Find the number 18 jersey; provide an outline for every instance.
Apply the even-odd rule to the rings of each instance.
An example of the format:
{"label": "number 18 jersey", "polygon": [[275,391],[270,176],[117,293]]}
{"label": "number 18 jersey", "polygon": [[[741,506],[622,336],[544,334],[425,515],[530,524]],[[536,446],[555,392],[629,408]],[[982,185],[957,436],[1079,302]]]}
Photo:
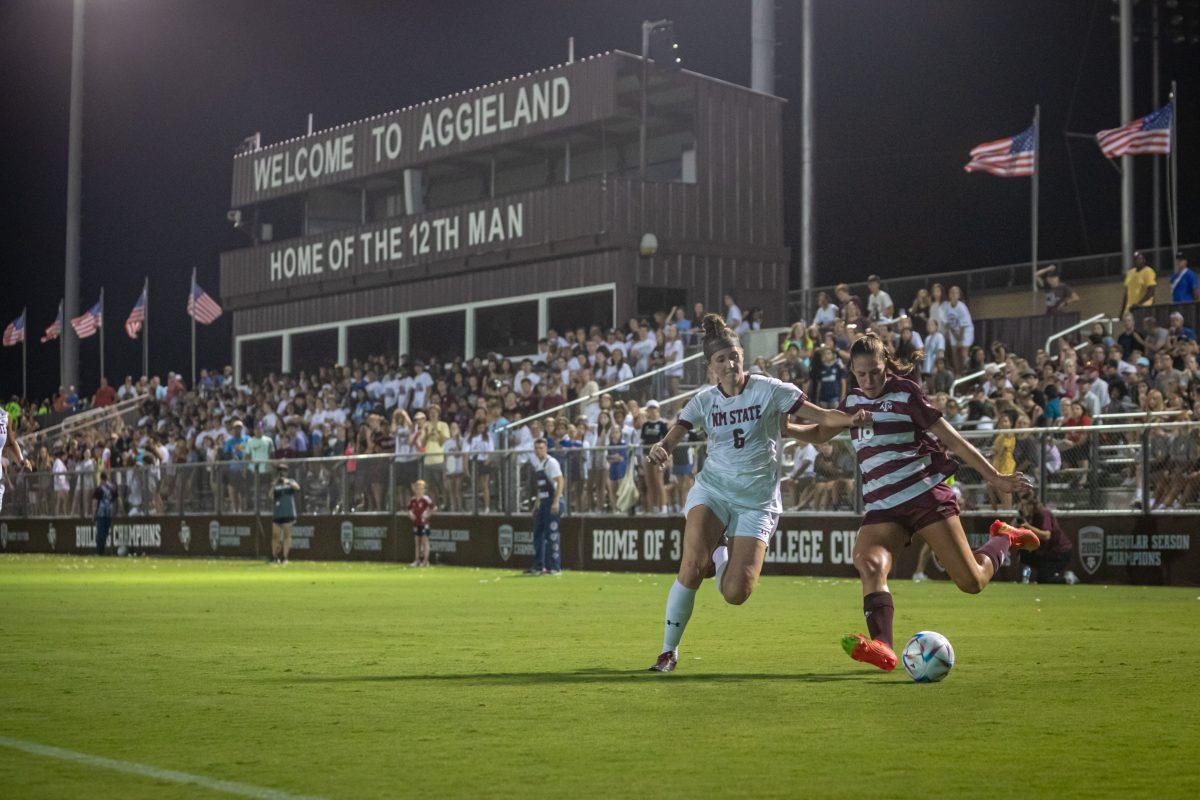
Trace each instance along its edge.
{"label": "number 18 jersey", "polygon": [[738,395],[727,396],[719,385],[704,388],[690,400],[681,413],[679,423],[691,430],[703,430],[707,435],[707,452],[703,467],[696,480],[696,484],[716,493],[732,505],[781,513],[781,503],[779,491],[781,426],[785,415],[796,412],[806,401],[806,394],[797,387],[764,375],[747,375],[742,391]]}

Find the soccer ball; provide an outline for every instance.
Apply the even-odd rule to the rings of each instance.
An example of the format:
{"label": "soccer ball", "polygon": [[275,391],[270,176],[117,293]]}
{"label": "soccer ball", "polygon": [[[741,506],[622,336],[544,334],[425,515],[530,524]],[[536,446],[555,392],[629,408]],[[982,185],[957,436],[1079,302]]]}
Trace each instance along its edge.
{"label": "soccer ball", "polygon": [[915,682],[935,682],[943,680],[954,665],[955,657],[953,649],[949,641],[939,633],[928,631],[922,631],[915,634],[906,645],[902,654],[902,662],[907,673]]}

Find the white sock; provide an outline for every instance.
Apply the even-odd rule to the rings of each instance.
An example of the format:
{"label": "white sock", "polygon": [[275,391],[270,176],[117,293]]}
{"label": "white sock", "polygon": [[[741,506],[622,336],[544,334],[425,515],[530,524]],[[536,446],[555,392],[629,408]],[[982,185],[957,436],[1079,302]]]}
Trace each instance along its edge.
{"label": "white sock", "polygon": [[712,559],[715,565],[715,582],[719,592],[721,589],[721,584],[725,570],[729,561],[728,546],[722,545],[717,548],[713,551]]}
{"label": "white sock", "polygon": [[671,651],[676,653],[684,631],[692,613],[695,600],[696,590],[687,588],[676,579],[668,593],[665,622],[663,652]]}

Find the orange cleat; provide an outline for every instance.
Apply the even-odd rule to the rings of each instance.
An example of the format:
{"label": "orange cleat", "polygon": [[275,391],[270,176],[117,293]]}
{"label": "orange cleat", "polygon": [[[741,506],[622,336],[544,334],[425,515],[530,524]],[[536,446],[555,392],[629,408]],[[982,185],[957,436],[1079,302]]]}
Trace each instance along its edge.
{"label": "orange cleat", "polygon": [[991,536],[1008,536],[1011,548],[1033,551],[1038,549],[1041,545],[1041,540],[1034,532],[1024,528],[1019,528],[999,520],[995,520],[989,528]]}
{"label": "orange cleat", "polygon": [[894,669],[897,662],[897,658],[892,648],[882,641],[869,639],[861,634],[847,634],[842,637],[842,646],[845,651],[852,659],[873,665],[884,671],[890,671]]}

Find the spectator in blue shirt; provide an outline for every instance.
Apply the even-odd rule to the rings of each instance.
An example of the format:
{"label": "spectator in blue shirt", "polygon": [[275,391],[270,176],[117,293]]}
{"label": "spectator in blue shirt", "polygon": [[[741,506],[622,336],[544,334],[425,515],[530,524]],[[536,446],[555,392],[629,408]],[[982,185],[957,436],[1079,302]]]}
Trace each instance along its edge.
{"label": "spectator in blue shirt", "polygon": [[1181,250],[1176,255],[1174,272],[1171,278],[1172,290],[1172,302],[1176,304],[1196,302],[1198,283],[1196,273],[1188,267],[1187,261]]}
{"label": "spectator in blue shirt", "polygon": [[250,439],[245,435],[243,423],[239,420],[232,423],[233,435],[226,439],[223,448],[223,452],[225,459],[231,462],[225,472],[227,483],[230,508],[224,510],[230,513],[237,513],[241,511],[246,492],[245,484],[248,474],[240,462],[248,458],[247,446]]}
{"label": "spectator in blue shirt", "polygon": [[1182,314],[1178,312],[1173,312],[1170,316],[1169,321],[1168,336],[1172,337],[1176,340],[1196,341],[1196,332],[1192,329],[1184,325],[1184,319]]}

